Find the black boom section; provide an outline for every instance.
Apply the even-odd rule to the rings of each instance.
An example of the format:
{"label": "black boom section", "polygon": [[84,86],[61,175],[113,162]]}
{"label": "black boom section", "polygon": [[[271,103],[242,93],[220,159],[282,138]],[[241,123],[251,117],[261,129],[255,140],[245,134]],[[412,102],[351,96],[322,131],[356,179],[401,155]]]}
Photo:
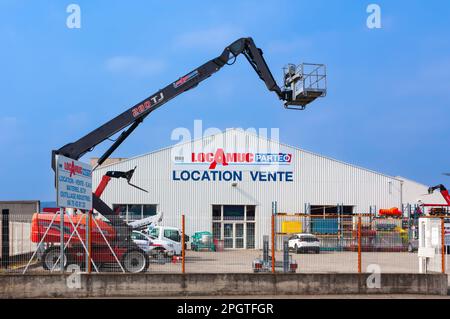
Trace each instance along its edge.
{"label": "black boom section", "polygon": [[132,230],[131,226],[130,226],[117,214],[105,203],[98,197],[93,193],[93,208],[107,219],[108,219],[111,224],[114,228],[116,232],[115,241],[114,245],[120,244],[124,244],[131,245],[133,242],[129,240]]}
{"label": "black boom section", "polygon": [[128,127],[99,159],[98,165],[101,165],[117,148],[138,126],[150,113],[163,105],[180,94],[193,88],[219,70],[231,60],[243,53],[260,78],[265,82],[267,88],[277,94],[280,99],[284,99],[285,95],[276,83],[263,57],[262,50],[256,47],[252,38],[242,38],[237,40],[223,50],[221,55],[209,61],[197,68],[138,103],[113,119],[104,124],[73,143],[69,143],[58,150],[52,151],[52,168],[55,169],[54,156],[58,154],[77,160],[82,156],[88,152],[94,147],[120,131]]}

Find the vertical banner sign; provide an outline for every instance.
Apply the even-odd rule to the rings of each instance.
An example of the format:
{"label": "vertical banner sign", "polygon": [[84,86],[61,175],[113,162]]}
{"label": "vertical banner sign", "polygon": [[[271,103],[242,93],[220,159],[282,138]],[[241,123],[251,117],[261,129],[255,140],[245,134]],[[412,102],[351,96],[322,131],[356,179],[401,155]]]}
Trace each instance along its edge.
{"label": "vertical banner sign", "polygon": [[77,161],[57,154],[56,159],[57,167],[56,171],[57,199],[57,206],[64,208],[76,208],[84,210],[92,210],[92,169],[90,165],[79,161]]}

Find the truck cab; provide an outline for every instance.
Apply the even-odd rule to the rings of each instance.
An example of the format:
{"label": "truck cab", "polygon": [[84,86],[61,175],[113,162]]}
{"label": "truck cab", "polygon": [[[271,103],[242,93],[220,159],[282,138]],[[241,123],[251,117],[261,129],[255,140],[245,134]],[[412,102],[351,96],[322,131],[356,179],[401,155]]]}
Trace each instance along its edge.
{"label": "truck cab", "polygon": [[147,233],[153,240],[154,244],[160,244],[164,243],[173,249],[176,255],[181,255],[182,249],[182,237],[181,232],[178,228],[174,227],[164,226],[156,226],[149,229]]}

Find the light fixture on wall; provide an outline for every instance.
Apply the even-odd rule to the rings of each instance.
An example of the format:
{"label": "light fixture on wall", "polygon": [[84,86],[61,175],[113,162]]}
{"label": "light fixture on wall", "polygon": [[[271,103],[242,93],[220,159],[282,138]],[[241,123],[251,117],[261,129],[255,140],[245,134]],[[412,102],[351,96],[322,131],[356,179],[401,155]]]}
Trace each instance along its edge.
{"label": "light fixture on wall", "polygon": [[233,187],[237,187],[238,183],[236,182],[234,182],[230,185]]}

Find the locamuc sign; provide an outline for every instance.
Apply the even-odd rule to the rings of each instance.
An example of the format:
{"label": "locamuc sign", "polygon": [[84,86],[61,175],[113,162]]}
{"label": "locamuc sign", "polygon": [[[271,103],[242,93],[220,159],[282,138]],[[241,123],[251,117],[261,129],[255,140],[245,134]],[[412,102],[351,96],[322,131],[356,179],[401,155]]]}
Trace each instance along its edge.
{"label": "locamuc sign", "polygon": [[92,209],[92,170],[91,165],[59,155],[56,155],[56,167],[57,203],[58,207],[69,208],[76,208],[86,210]]}

